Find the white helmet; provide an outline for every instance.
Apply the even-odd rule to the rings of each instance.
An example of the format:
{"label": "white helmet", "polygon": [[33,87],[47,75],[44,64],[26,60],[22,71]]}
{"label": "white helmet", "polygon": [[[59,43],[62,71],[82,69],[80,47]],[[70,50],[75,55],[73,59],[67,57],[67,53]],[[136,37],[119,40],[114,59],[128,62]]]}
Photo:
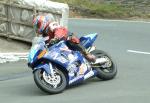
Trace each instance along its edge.
{"label": "white helmet", "polygon": [[51,22],[49,25],[51,31],[53,32],[55,29],[60,27],[59,23],[57,22]]}

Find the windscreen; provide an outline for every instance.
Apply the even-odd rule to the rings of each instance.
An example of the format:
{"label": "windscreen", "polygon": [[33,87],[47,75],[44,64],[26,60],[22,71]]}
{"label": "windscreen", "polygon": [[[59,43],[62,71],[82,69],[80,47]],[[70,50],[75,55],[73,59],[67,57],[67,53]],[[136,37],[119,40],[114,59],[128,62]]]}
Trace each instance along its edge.
{"label": "windscreen", "polygon": [[37,44],[41,44],[45,45],[45,42],[43,37],[34,37],[32,41],[32,46],[36,45]]}
{"label": "windscreen", "polygon": [[43,37],[34,37],[32,41],[32,45],[31,49],[29,53],[28,60],[29,62],[33,62],[34,58],[37,54],[37,51],[38,53],[39,49],[43,49],[44,46],[42,45],[45,45],[45,42]]}

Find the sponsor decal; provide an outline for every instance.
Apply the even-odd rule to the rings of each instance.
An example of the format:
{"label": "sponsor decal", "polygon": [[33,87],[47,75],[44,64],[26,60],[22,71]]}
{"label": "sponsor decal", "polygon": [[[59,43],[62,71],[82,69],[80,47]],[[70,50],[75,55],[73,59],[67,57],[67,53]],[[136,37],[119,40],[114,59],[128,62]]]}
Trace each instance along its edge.
{"label": "sponsor decal", "polygon": [[75,58],[74,55],[70,54],[69,53],[68,58],[71,62],[72,61],[76,59]]}
{"label": "sponsor decal", "polygon": [[87,71],[87,67],[86,64],[82,63],[84,64],[81,64],[80,68],[79,66],[79,75],[85,75],[83,74]]}
{"label": "sponsor decal", "polygon": [[60,50],[65,51],[71,52],[71,50],[66,46],[62,48],[60,48]]}
{"label": "sponsor decal", "polygon": [[74,82],[83,77],[81,74],[80,76],[78,76],[75,78],[69,81],[69,85],[70,84]]}
{"label": "sponsor decal", "polygon": [[86,79],[94,75],[94,73],[95,72],[91,71],[85,75],[84,78],[85,79]]}

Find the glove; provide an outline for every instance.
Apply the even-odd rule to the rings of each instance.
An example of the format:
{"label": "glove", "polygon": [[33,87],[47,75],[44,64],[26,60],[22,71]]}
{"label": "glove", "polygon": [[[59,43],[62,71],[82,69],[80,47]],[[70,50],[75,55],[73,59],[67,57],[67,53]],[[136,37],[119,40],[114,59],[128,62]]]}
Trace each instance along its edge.
{"label": "glove", "polygon": [[52,45],[57,43],[59,40],[60,39],[54,38],[50,40],[50,44]]}
{"label": "glove", "polygon": [[85,57],[88,61],[93,62],[97,61],[96,60],[96,57],[93,55],[89,53],[86,55],[85,56]]}

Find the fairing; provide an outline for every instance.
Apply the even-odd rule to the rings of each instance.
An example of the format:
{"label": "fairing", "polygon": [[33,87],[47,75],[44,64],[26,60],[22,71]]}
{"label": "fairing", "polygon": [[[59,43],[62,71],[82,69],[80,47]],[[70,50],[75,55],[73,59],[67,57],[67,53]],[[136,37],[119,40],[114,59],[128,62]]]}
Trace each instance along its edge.
{"label": "fairing", "polygon": [[80,40],[81,46],[82,44],[85,48],[89,48],[91,45],[92,47],[92,45],[96,39],[98,35],[96,34],[98,33],[93,33],[95,34],[91,34],[81,37]]}
{"label": "fairing", "polygon": [[[39,46],[36,47],[36,46],[32,48],[30,53],[29,56],[29,63],[34,64],[35,64],[34,68],[33,69],[34,71],[38,69],[43,69],[47,74],[51,74],[54,69],[52,65],[53,65],[53,62],[56,66],[58,65],[62,67],[61,69],[63,69],[68,72],[68,80],[69,85],[72,84],[82,81],[96,74],[95,73],[95,72],[91,70],[91,67],[89,63],[82,54],[78,51],[73,51],[68,48],[65,40],[64,42],[63,40],[58,43],[54,45],[47,49],[47,50],[46,54],[42,55],[44,56],[38,60],[37,55],[38,57],[38,51],[43,50],[44,47],[45,46],[39,43]],[[83,39],[88,41],[86,45],[85,43],[85,46],[88,47],[93,44],[97,36],[97,34],[92,34],[87,36],[81,37],[81,40],[83,40]],[[39,62],[36,61],[40,61],[41,60],[46,60],[47,62],[44,61],[39,63]],[[38,63],[40,64],[37,64]]]}

